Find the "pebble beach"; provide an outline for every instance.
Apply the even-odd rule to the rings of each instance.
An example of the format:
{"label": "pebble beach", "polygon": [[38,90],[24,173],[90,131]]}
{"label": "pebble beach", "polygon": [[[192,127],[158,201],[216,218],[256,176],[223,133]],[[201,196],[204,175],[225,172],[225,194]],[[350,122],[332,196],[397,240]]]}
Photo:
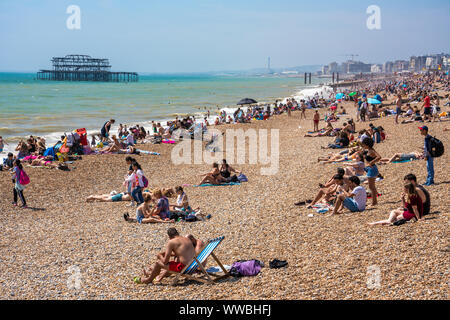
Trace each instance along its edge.
{"label": "pebble beach", "polygon": [[[426,160],[378,166],[385,179],[376,185],[381,195],[378,205],[363,212],[327,217],[312,210],[293,205],[300,200],[314,199],[319,183],[325,183],[342,164],[317,164],[317,157],[334,152],[320,148],[335,140],[331,137],[303,138],[307,131],[312,130],[312,110],[307,110],[308,120],[300,120],[300,112],[293,112],[291,118],[285,114],[247,124],[221,125],[214,128],[224,132],[228,129],[279,129],[279,173],[269,176],[261,175],[260,169],[268,165],[230,164],[248,177],[249,181],[236,186],[204,187],[184,187],[192,207],[198,207],[213,217],[207,221],[141,225],[126,223],[123,218],[124,212],[134,216],[134,209],[126,206],[128,202],[110,203],[86,203],[86,196],[123,190],[122,183],[127,170],[125,155],[88,155],[70,165],[70,172],[41,168],[25,168],[32,182],[25,191],[30,210],[11,206],[13,186],[9,172],[0,172],[0,192],[4,195],[0,201],[0,298],[5,299],[149,299],[154,300],[199,299],[288,300],[307,299],[448,299],[449,240],[450,175],[448,171],[449,151],[435,161],[436,185],[428,187],[431,197],[431,214],[418,224],[410,222],[398,227],[370,227],[366,223],[387,218],[391,210],[401,206],[400,195],[405,174],[414,173],[422,184],[426,178]],[[167,240],[167,228],[175,226],[181,235],[190,234],[205,241],[219,236],[226,236],[215,252],[224,265],[230,265],[237,260],[258,259],[266,265],[257,277],[229,278],[211,286],[187,280],[174,288],[170,279],[164,279],[160,285],[137,285],[133,281],[164,247]],[[170,153],[176,145],[160,145],[144,144],[140,149],[158,152],[161,156],[143,155],[136,157],[149,180],[150,187],[169,188],[185,184],[197,184],[201,179],[199,175],[210,170],[209,164],[174,165]],[[387,140],[374,146],[383,158],[397,153],[407,153],[422,149],[423,141],[416,123],[396,125],[392,116],[371,121],[376,126],[382,125],[387,133]],[[430,133],[449,145],[449,133],[443,131],[450,122],[427,123]],[[288,267],[280,269],[269,269],[269,260],[287,260]],[[379,286],[373,287],[370,282],[371,270],[379,270],[380,278]],[[354,103],[343,102],[350,117],[355,118]],[[80,279],[78,288],[70,285],[75,273]],[[369,123],[357,122],[356,130],[367,128]],[[336,125],[341,125],[348,117],[343,117]],[[217,265],[211,258],[208,267]]]}

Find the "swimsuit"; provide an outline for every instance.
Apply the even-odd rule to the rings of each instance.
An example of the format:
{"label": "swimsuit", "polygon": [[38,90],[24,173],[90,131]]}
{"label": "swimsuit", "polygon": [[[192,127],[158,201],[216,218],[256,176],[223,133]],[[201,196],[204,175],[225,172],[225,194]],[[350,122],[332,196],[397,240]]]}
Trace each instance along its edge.
{"label": "swimsuit", "polygon": [[178,273],[182,271],[185,267],[185,265],[179,262],[171,261],[169,263],[169,270],[174,272],[178,272]]}
{"label": "swimsuit", "polygon": [[124,194],[120,193],[118,194],[117,194],[111,197],[111,199],[113,202],[117,202],[122,200],[123,195]]}

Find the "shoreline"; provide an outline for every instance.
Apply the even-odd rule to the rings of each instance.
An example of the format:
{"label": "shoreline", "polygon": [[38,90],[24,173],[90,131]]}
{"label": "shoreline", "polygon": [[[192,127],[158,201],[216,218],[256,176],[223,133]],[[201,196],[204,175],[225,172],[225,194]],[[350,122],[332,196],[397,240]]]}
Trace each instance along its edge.
{"label": "shoreline", "polygon": [[[5,145],[3,152],[0,153],[0,157],[6,156],[8,152],[12,152],[16,156],[18,152],[14,150],[21,139],[25,139],[29,136],[8,136],[4,135],[3,139],[7,141],[9,145]],[[150,126],[152,122],[159,123],[165,128],[167,127],[167,122],[175,120],[173,118],[169,119],[168,116],[162,116],[158,119],[151,119],[143,121],[136,121],[132,123],[121,123],[128,127],[138,124],[143,126],[148,131],[152,130]],[[53,132],[42,135],[31,134],[35,137],[43,137],[46,141],[46,145],[49,146],[53,145],[66,133],[72,132],[79,128],[73,128],[63,132]],[[238,109],[241,106],[225,106],[217,110],[217,108],[206,109],[211,111],[210,116],[207,120],[210,124],[214,122],[216,116],[223,110],[227,111],[227,115],[232,115],[234,111]],[[177,117],[192,116],[196,117],[196,123],[203,122],[203,118],[207,115],[207,111],[200,111],[192,113],[180,113]],[[294,93],[287,97],[283,98],[282,102],[289,98],[299,96],[304,91],[312,92],[311,90],[322,88],[328,85],[307,85],[308,87]],[[89,137],[93,134],[97,135],[100,134],[100,129],[86,128]],[[120,122],[116,118],[116,123],[111,128],[111,132],[117,131]],[[98,128],[101,128],[102,124],[99,124]],[[8,142],[12,139],[12,143]],[[109,120],[108,118],[103,121]],[[273,105],[273,102],[269,103]],[[150,136],[153,134],[150,132]]]}

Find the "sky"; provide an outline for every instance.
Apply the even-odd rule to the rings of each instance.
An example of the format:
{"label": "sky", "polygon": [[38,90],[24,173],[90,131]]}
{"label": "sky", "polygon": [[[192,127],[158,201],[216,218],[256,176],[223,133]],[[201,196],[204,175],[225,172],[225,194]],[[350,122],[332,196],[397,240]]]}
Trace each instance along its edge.
{"label": "sky", "polygon": [[[406,59],[413,55],[433,53],[450,53],[450,37],[449,0],[369,0],[276,0],[126,0],[0,0],[0,71],[36,72],[40,69],[51,67],[51,57],[72,54],[86,54],[94,57],[110,59],[113,71],[127,71],[157,73],[173,73],[242,70],[266,67],[269,56],[273,68],[327,64],[333,61],[341,62],[349,58],[345,54],[359,54],[355,59],[370,63],[382,63],[388,60]],[[372,31],[367,28],[367,20],[371,15],[366,12],[371,4],[380,7],[381,29]],[[69,30],[66,23],[70,15],[66,11],[71,4],[80,7],[80,29]]]}

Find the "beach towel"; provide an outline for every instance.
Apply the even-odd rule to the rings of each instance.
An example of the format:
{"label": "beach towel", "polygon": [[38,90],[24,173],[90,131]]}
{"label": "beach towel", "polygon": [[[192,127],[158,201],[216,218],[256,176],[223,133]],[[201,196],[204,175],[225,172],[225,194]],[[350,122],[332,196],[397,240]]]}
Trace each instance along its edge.
{"label": "beach towel", "polygon": [[312,206],[312,208],[318,213],[325,213],[331,210],[332,208],[332,206],[327,204],[317,204]]}
{"label": "beach towel", "polygon": [[[196,187],[206,187],[223,186],[228,186],[241,185],[241,183],[239,182],[229,182],[227,183],[223,183],[218,185],[212,184],[193,185],[191,186]],[[188,186],[187,184],[186,186]]]}
{"label": "beach towel", "polygon": [[[215,267],[211,267],[206,270],[209,273],[216,273],[223,272],[223,270],[219,267],[221,266],[213,266]],[[223,266],[226,270],[230,270],[231,268],[231,266],[227,265],[223,265]]]}
{"label": "beach towel", "polygon": [[143,150],[138,149],[136,150],[142,154],[151,155],[161,155],[160,153],[154,152]]}
{"label": "beach towel", "polygon": [[404,163],[411,162],[414,160],[410,159],[406,159],[406,160],[397,161],[393,161],[393,163]]}

